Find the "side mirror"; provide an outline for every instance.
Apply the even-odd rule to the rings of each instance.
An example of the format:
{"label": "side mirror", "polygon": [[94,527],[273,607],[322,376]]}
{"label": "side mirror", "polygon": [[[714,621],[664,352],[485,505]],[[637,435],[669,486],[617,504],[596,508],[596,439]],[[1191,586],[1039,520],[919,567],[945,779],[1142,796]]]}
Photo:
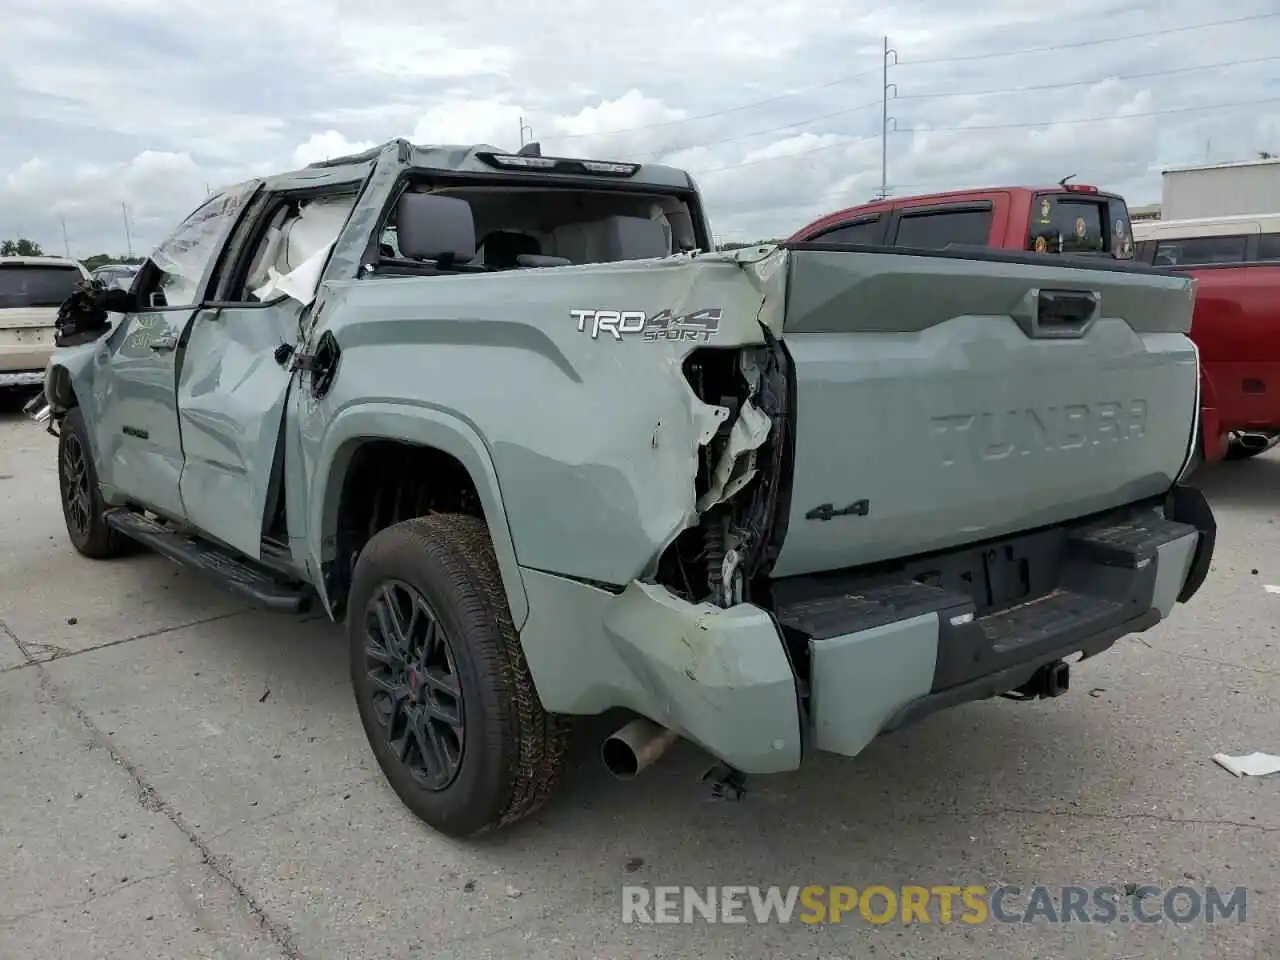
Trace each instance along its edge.
{"label": "side mirror", "polygon": [[117,287],[109,287],[97,297],[98,307],[112,313],[127,313],[136,312],[139,308],[139,299],[128,290],[121,289]]}
{"label": "side mirror", "polygon": [[402,256],[409,259],[437,261],[442,264],[457,263],[468,263],[475,258],[476,244],[474,216],[469,203],[462,199],[434,194],[405,192],[397,203],[396,233],[398,246]]}

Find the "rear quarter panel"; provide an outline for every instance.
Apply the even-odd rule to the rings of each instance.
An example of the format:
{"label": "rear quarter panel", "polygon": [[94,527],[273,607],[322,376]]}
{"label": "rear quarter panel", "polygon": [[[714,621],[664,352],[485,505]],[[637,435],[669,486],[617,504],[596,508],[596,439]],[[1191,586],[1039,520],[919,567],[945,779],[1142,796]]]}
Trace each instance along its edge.
{"label": "rear quarter panel", "polygon": [[[333,432],[352,411],[375,405],[456,425],[460,445],[478,440],[494,471],[493,500],[501,505],[520,566],[613,584],[627,584],[654,563],[661,550],[696,517],[694,481],[699,447],[724,417],[695,396],[681,372],[682,361],[697,346],[731,347],[761,341],[762,283],[727,254],[707,257],[517,271],[484,275],[372,278],[326,284],[316,329],[334,334],[342,353],[331,392],[299,414],[311,519],[308,535],[316,562],[323,562],[335,519],[341,478],[332,471]],[[724,313],[718,332],[708,343],[647,340],[639,332],[621,337],[579,329],[570,311],[577,308],[682,313],[717,307]]]}

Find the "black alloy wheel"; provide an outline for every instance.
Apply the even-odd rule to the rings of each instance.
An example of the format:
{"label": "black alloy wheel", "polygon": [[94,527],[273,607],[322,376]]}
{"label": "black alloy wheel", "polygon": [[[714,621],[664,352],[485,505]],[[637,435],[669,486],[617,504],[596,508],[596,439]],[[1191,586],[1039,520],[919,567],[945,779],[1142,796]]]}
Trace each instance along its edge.
{"label": "black alloy wheel", "polygon": [[67,531],[72,544],[80,554],[93,559],[105,559],[128,553],[133,542],[107,524],[105,517],[106,507],[98,487],[98,478],[92,457],[84,418],[80,407],[74,407],[65,414],[60,422],[58,449],[58,482],[61,504]]}
{"label": "black alloy wheel", "polygon": [[561,780],[568,751],[569,719],[544,711],[511,616],[507,594],[485,520],[471,515],[436,513],[396,523],[375,533],[359,552],[347,597],[347,628],[351,684],[363,728],[381,771],[406,808],[447,837],[466,838],[517,822],[543,807]]}
{"label": "black alloy wheel", "polygon": [[375,712],[391,751],[425,789],[438,792],[454,782],[461,764],[466,741],[463,692],[450,639],[421,592],[405,582],[387,581],[370,600],[365,611],[365,662]]}
{"label": "black alloy wheel", "polygon": [[79,436],[71,432],[61,445],[59,471],[64,511],[69,533],[75,541],[86,541],[90,535],[92,502],[87,463],[87,453]]}

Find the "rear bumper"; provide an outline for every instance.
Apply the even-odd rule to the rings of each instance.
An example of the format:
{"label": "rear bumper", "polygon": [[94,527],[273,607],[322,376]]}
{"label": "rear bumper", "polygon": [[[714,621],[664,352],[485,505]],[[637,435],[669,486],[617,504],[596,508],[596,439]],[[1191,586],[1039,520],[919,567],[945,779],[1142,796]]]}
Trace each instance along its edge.
{"label": "rear bumper", "polygon": [[1222,432],[1237,431],[1244,432],[1280,429],[1280,363],[1248,361],[1238,362],[1212,361],[1206,364],[1205,374],[1212,382],[1220,428]]}
{"label": "rear bumper", "polygon": [[[1155,578],[1151,592],[1153,606],[1131,618],[1069,639],[1063,638],[1050,649],[1048,645],[1009,665],[990,673],[929,694],[905,705],[892,716],[881,732],[888,732],[945,708],[1015,690],[1027,683],[1041,667],[1077,653],[1086,658],[1107,650],[1121,637],[1149,629],[1167,615],[1172,606],[1166,603],[1171,582],[1177,584],[1176,601],[1186,603],[1197,593],[1207,576],[1216,544],[1216,523],[1207,501],[1198,489],[1179,485],[1171,493],[1164,507],[1165,517],[1197,531],[1189,559],[1183,559],[1186,544],[1192,536],[1189,532],[1179,535],[1171,529],[1172,538],[1155,547]],[[1132,585],[1139,607],[1145,591],[1135,577]],[[1185,567],[1185,574],[1179,578],[1176,573]]]}
{"label": "rear bumper", "polygon": [[[779,620],[809,639],[810,721],[813,748],[853,756],[877,736],[944,708],[1005,693],[1025,685],[1041,667],[1076,654],[1093,657],[1111,647],[1120,637],[1149,629],[1197,592],[1207,573],[1217,535],[1212,513],[1199,490],[1178,486],[1159,512],[1153,507],[1130,510],[1011,542],[1014,551],[1036,549],[1033,537],[1058,538],[1059,568],[1052,587],[1037,599],[979,617],[968,594],[912,581],[889,582],[849,595],[795,603],[779,609]],[[1006,544],[989,546],[988,553],[1004,552]]]}
{"label": "rear bumper", "polygon": [[54,349],[51,330],[21,330],[19,331],[7,331],[13,335],[21,334],[25,337],[40,338],[38,343],[0,344],[0,374],[21,374],[28,375],[34,371],[37,376],[41,378]]}
{"label": "rear bumper", "polygon": [[36,371],[0,372],[0,388],[42,386],[45,380],[45,374],[43,370]]}
{"label": "rear bumper", "polygon": [[1037,600],[979,618],[968,595],[909,579],[782,605],[772,614],[748,603],[727,609],[687,604],[656,585],[634,583],[619,595],[535,571],[523,571],[531,610],[520,639],[544,707],[554,712],[593,715],[618,706],[631,709],[695,742],[722,761],[747,773],[779,772],[797,767],[806,748],[855,756],[878,735],[943,708],[1017,689],[1041,666],[1076,653],[1096,656],[1124,635],[1148,629],[1197,592],[1212,557],[1215,535],[1212,512],[1197,489],[1179,487],[1170,495],[1162,513],[1149,506],[1055,531],[1063,540],[1057,587]]}
{"label": "rear bumper", "polygon": [[1048,650],[1042,650],[1034,655],[997,671],[916,699],[900,707],[886,722],[879,732],[887,733],[949,707],[997,696],[1018,689],[1028,683],[1042,667],[1079,653],[1082,659],[1104,652],[1123,636],[1144,631],[1158,623],[1161,618],[1157,610],[1149,610],[1143,614],[1118,624]]}

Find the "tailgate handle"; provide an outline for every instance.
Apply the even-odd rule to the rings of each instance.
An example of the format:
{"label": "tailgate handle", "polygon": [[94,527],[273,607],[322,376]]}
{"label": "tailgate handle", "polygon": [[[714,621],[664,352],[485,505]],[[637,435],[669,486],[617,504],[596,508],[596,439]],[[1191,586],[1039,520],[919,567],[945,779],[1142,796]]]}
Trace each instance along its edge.
{"label": "tailgate handle", "polygon": [[1031,289],[1012,316],[1032,338],[1050,338],[1063,339],[1084,337],[1099,315],[1101,306],[1101,293],[1096,291],[1040,289]]}

